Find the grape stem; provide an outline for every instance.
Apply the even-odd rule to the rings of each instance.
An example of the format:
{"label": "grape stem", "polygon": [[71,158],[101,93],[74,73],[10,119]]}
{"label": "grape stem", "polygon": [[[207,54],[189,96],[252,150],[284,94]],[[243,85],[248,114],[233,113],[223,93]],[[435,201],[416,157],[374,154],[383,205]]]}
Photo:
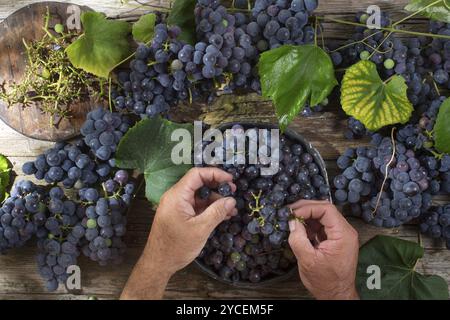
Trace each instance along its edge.
{"label": "grape stem", "polygon": [[[422,12],[431,7],[437,4],[443,0],[438,0],[424,7],[417,11],[416,11],[400,20],[394,23],[393,23],[391,27],[395,27],[404,22],[408,20]],[[375,50],[378,50],[389,38],[393,33],[393,31],[391,31],[383,40],[378,46]],[[375,51],[373,51],[369,57],[369,60],[375,53]]]}
{"label": "grape stem", "polygon": [[[413,31],[398,29],[390,27],[391,28],[385,27],[380,27],[379,30],[388,31],[395,33],[400,33],[418,36],[422,36],[436,38],[445,39],[449,40],[450,36],[444,35],[417,32]],[[347,25],[350,25],[360,27],[367,27],[365,24],[338,19],[330,17],[322,17],[318,16],[317,19],[325,21],[329,21]]]}
{"label": "grape stem", "polygon": [[[121,65],[126,62],[133,58],[136,54],[136,52],[134,52],[127,57],[115,65],[111,70],[114,70]],[[147,46],[151,44],[152,40],[149,41],[143,44]]]}
{"label": "grape stem", "polygon": [[438,95],[440,96],[441,95],[440,92],[439,88],[436,82],[434,80],[432,81]]}
{"label": "grape stem", "polygon": [[260,204],[259,202],[262,195],[262,190],[260,190],[257,196],[253,192],[251,193],[253,197],[255,200],[255,206],[254,208],[250,202],[249,204],[249,208],[251,211],[250,216],[254,216],[255,213],[258,213],[265,207],[261,205]]}
{"label": "grape stem", "polygon": [[385,168],[385,174],[383,182],[381,186],[380,191],[377,197],[377,201],[374,210],[371,212],[374,216],[379,206],[381,200],[381,196],[385,186],[385,184],[388,178],[388,171],[390,166],[394,160],[395,159],[396,149],[395,136],[394,138],[395,127],[393,127],[391,131],[391,135],[392,147],[393,148],[391,157]]}
{"label": "grape stem", "polygon": [[384,81],[382,82],[385,84],[386,84],[396,76],[398,75],[393,74],[395,75],[393,75]]}
{"label": "grape stem", "polygon": [[315,46],[319,45],[318,44],[317,37],[317,28],[318,22],[318,18],[316,15],[315,20],[315,27],[314,25],[315,30],[314,41]]}
{"label": "grape stem", "polygon": [[111,113],[113,112],[112,99],[112,78],[110,75],[108,81],[109,82],[108,91],[108,96],[109,108]]}
{"label": "grape stem", "polygon": [[439,153],[431,149],[427,149],[436,159],[441,160],[442,160],[442,159],[444,155],[444,154]]}
{"label": "grape stem", "polygon": [[288,218],[291,222],[291,220],[296,220],[300,223],[306,226],[307,225],[305,220],[304,217],[299,217],[295,215],[292,209],[293,208],[289,208],[290,212],[290,214]]}
{"label": "grape stem", "polygon": [[188,87],[189,99],[189,104],[192,105],[193,101],[193,97],[192,92],[190,87]]}
{"label": "grape stem", "polygon": [[433,2],[422,8],[405,17],[399,21],[393,24],[392,27],[394,27],[406,21],[420,13],[441,2],[443,2],[445,5],[445,0],[438,0],[434,2]]}
{"label": "grape stem", "polygon": [[358,43],[361,43],[366,44],[366,42],[364,41],[368,40],[374,36],[378,34],[384,32],[381,30],[378,31],[372,34],[365,37],[364,39],[357,41],[349,43],[337,48],[337,49],[330,51],[330,53],[332,53],[340,51],[348,47],[350,47]]}

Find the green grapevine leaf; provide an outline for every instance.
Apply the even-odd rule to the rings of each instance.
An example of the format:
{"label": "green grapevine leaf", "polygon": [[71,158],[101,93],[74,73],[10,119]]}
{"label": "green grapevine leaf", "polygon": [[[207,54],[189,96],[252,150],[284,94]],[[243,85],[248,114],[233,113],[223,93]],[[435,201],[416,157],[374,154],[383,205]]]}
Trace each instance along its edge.
{"label": "green grapevine leaf", "polygon": [[436,122],[434,128],[434,134],[435,146],[437,150],[441,152],[450,154],[450,98],[447,98],[442,104],[439,109],[439,111]]}
{"label": "green grapevine leaf", "polygon": [[[416,243],[387,236],[378,235],[361,247],[359,255],[359,260],[357,274],[357,286],[361,299],[415,300],[438,299],[449,300],[449,295],[447,283],[443,278],[434,275],[428,276],[423,275],[415,271],[415,267],[419,259],[423,257],[424,249]],[[372,280],[375,278],[376,274],[367,271],[372,266],[377,266],[380,270],[380,289],[375,288],[369,289],[368,284],[373,284]]]}
{"label": "green grapevine leaf", "polygon": [[196,41],[196,28],[194,10],[195,10],[196,0],[175,0],[174,4],[170,11],[167,21],[167,25],[175,25],[181,28],[181,33],[178,39],[193,45]]}
{"label": "green grapevine leaf", "polygon": [[331,60],[327,53],[319,47],[312,45],[295,46],[289,45],[285,45],[278,48],[262,53],[258,66],[262,90],[262,95],[273,100],[275,106],[281,129],[284,130],[288,125],[308,103],[312,106],[317,105],[325,100],[338,83],[335,77],[334,68]]}
{"label": "green grapevine leaf", "polygon": [[387,83],[382,81],[373,62],[369,61],[361,61],[348,68],[342,81],[341,94],[341,104],[344,111],[363,123],[369,130],[375,131],[385,126],[398,123],[404,123],[408,121],[413,110],[413,106],[409,101],[407,95],[407,86],[403,77],[397,75],[392,77]]}
{"label": "green grapevine leaf", "polygon": [[144,15],[140,17],[140,18],[137,22],[133,24],[132,31],[133,36],[134,40],[138,42],[147,43],[151,40],[153,39],[154,34],[154,30],[156,18],[155,14],[151,13],[151,14]]}
{"label": "green grapevine leaf", "polygon": [[7,195],[6,191],[10,181],[10,173],[11,169],[10,164],[6,157],[2,155],[0,155],[0,204],[7,196]]}
{"label": "green grapevine leaf", "polygon": [[448,23],[450,23],[450,0],[442,0],[438,2],[435,0],[411,0],[409,4],[404,9],[411,12],[416,12],[422,10],[421,14],[433,20],[436,20]]}
{"label": "green grapevine leaf", "polygon": [[118,64],[128,56],[131,49],[128,39],[131,29],[130,24],[124,21],[108,20],[102,13],[92,12],[86,12],[82,14],[81,19],[84,29],[84,33],[67,48],[66,51],[69,59],[74,66],[82,69],[99,77],[108,78],[110,73],[114,68]]}
{"label": "green grapevine leaf", "polygon": [[192,135],[193,129],[193,125],[189,124],[179,124],[173,123],[160,117],[142,120],[127,132],[127,134],[121,139],[116,156],[116,160],[118,167],[125,169],[135,169],[144,174],[146,185],[146,195],[149,201],[158,203],[162,194],[180,179],[192,166],[187,164],[175,165],[171,159],[172,149],[179,142],[172,142],[171,139],[172,132],[177,129],[187,129]]}

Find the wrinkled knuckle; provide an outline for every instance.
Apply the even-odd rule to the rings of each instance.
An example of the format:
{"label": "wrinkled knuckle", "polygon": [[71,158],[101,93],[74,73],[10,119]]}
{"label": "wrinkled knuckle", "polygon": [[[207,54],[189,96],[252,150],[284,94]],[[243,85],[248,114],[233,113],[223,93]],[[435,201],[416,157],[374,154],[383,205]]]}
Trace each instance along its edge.
{"label": "wrinkled knuckle", "polygon": [[288,239],[288,242],[292,250],[295,250],[296,246],[296,242],[294,237],[290,236]]}
{"label": "wrinkled knuckle", "polygon": [[188,171],[188,174],[192,175],[196,175],[200,174],[200,168],[196,167],[192,168]]}
{"label": "wrinkled knuckle", "polygon": [[214,206],[215,215],[221,218],[224,218],[226,216],[226,212],[223,206],[216,206],[215,208]]}

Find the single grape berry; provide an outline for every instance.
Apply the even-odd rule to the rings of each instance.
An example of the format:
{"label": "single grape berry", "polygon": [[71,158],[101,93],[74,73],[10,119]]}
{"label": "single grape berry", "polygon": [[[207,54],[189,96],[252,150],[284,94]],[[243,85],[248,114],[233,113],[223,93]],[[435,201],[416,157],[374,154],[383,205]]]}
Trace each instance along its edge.
{"label": "single grape berry", "polygon": [[210,196],[211,194],[211,190],[206,186],[204,186],[199,189],[198,194],[199,198],[203,200],[207,200]]}
{"label": "single grape berry", "polygon": [[389,70],[393,69],[395,67],[395,63],[394,60],[390,59],[386,59],[384,62],[384,67]]}
{"label": "single grape berry", "polygon": [[370,53],[367,51],[362,51],[360,54],[360,59],[363,60],[368,60],[370,56]]}
{"label": "single grape berry", "polygon": [[218,192],[221,196],[226,197],[232,196],[232,191],[231,186],[227,183],[222,183],[218,188]]}
{"label": "single grape berry", "polygon": [[64,26],[61,24],[57,24],[54,26],[54,30],[58,33],[62,34],[64,31]]}

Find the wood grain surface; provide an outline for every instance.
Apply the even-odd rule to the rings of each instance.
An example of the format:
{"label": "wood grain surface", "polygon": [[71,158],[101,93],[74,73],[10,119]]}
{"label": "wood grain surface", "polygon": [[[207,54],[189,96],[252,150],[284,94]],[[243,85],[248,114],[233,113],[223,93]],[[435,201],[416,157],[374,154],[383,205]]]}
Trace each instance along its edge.
{"label": "wood grain surface", "polygon": [[[0,258],[0,299],[85,299],[90,296],[95,296],[101,299],[116,299],[120,294],[134,264],[141,252],[146,241],[154,212],[141,193],[131,206],[126,242],[129,248],[124,265],[101,267],[83,257],[80,262],[82,275],[82,292],[69,293],[63,287],[54,293],[46,292],[43,282],[37,273],[34,259],[35,247],[32,242],[25,247]],[[170,281],[164,298],[171,299],[236,299],[240,298],[259,299],[312,299],[297,277],[272,285],[251,290],[238,288],[212,280],[192,265],[174,276]],[[334,175],[336,171],[335,159],[348,147],[360,145],[368,141],[348,141],[344,139],[345,116],[336,103],[329,105],[326,112],[307,118],[297,118],[290,127],[299,132],[319,150],[326,162],[330,176]],[[212,125],[235,120],[258,122],[275,122],[272,106],[255,96],[250,96],[238,104],[225,98],[209,106],[203,106],[193,110],[190,106],[181,105],[175,114],[180,120],[188,121],[201,118]],[[368,226],[358,219],[349,218],[350,223],[359,231],[361,245],[377,234],[392,235],[406,240],[424,243],[425,255],[418,264],[417,271],[429,274],[436,274],[445,278],[450,285],[450,252],[444,248],[443,244],[420,236],[417,227],[413,225],[403,226],[399,229],[389,230]],[[47,142],[26,138],[0,122],[0,153],[8,156],[14,166],[14,170],[19,174],[21,165],[53,144]],[[408,1],[356,0],[321,0],[318,14],[350,18],[357,10],[363,10],[372,4],[377,4],[397,16],[404,16],[402,9]],[[119,0],[79,0],[76,4],[87,5],[112,17],[132,20],[150,8],[137,5],[133,0],[124,6]],[[343,39],[351,33],[351,27],[325,23],[325,35],[327,39]],[[26,0],[10,1],[0,0],[0,20],[5,18],[12,12],[25,5],[35,2]],[[404,27],[416,30],[426,29],[426,23],[420,19],[415,19]],[[149,1],[157,6],[167,6],[167,1]]]}

